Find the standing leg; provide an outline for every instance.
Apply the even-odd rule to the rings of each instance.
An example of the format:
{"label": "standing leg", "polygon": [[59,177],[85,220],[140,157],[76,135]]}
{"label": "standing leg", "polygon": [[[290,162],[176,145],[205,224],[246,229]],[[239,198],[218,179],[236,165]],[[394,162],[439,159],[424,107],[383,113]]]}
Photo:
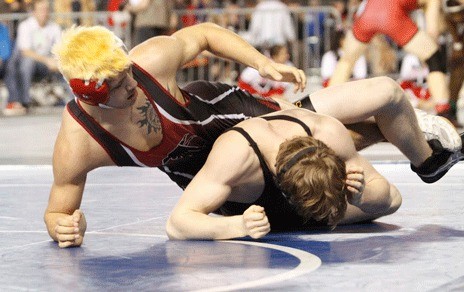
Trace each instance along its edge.
{"label": "standing leg", "polygon": [[437,44],[425,31],[418,31],[410,41],[403,47],[406,52],[414,54],[422,61],[428,64],[430,72],[427,78],[427,80],[432,98],[436,106],[437,113],[441,113],[449,110],[449,91],[446,79],[446,59],[440,52]]}
{"label": "standing leg", "polygon": [[351,31],[348,31],[345,38],[342,49],[343,53],[341,57],[329,82],[329,86],[340,84],[344,82],[348,81],[352,73],[352,70],[356,61],[367,49],[367,44],[361,42],[356,39]]}
{"label": "standing leg", "polygon": [[19,88],[19,79],[18,64],[21,57],[19,51],[15,50],[12,55],[8,62],[6,67],[5,78],[5,84],[8,90],[9,95],[8,100],[9,103],[17,102],[21,103]]}
{"label": "standing leg", "polygon": [[32,84],[32,78],[33,78],[36,66],[36,61],[30,58],[26,57],[23,56],[20,61],[19,64],[19,69],[20,73],[21,81],[19,85],[19,91],[21,95],[21,101],[23,105],[28,106],[30,104],[31,100],[29,92],[29,90]]}

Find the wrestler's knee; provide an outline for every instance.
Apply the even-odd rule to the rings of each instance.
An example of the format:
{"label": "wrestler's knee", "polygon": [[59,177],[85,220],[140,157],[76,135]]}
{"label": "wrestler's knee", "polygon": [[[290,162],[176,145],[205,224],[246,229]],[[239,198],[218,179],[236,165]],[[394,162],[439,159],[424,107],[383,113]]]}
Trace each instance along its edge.
{"label": "wrestler's knee", "polygon": [[370,84],[367,86],[371,86],[371,91],[376,95],[373,97],[381,99],[381,103],[383,106],[396,105],[402,102],[406,99],[403,89],[401,87],[396,81],[389,77],[385,76],[378,77],[372,78]]}

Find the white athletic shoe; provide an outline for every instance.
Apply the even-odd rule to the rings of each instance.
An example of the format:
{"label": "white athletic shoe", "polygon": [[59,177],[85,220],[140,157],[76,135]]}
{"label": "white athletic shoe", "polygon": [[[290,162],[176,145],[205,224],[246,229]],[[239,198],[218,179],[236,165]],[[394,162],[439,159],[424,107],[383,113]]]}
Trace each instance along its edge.
{"label": "white athletic shoe", "polygon": [[429,114],[419,109],[415,109],[415,111],[418,122],[420,128],[424,134],[427,141],[435,139],[439,141],[444,149],[449,151],[454,152],[460,151],[462,147],[462,143],[460,135],[450,121],[443,117]]}

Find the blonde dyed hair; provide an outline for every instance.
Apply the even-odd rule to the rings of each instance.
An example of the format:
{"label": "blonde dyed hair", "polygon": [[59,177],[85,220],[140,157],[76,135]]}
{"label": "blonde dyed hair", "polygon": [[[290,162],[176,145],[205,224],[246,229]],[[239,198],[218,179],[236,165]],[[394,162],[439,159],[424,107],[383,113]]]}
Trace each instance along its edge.
{"label": "blonde dyed hair", "polygon": [[96,80],[112,78],[129,67],[132,64],[121,40],[114,35],[111,31],[101,26],[93,26],[89,27],[79,26],[73,26],[63,32],[61,41],[54,46],[53,53],[57,59],[60,70],[67,81],[74,78],[86,80],[92,79]]}
{"label": "blonde dyed hair", "polygon": [[[277,180],[281,189],[286,195],[288,200],[295,208],[298,214],[306,220],[314,219],[318,221],[326,221],[333,229],[344,216],[347,208],[347,191],[345,187],[346,175],[346,167],[344,162],[329,148],[322,142],[312,137],[298,137],[287,141],[280,145],[276,161],[276,166]],[[299,152],[308,147],[315,149],[306,154],[295,162],[296,163],[288,167],[288,162]],[[289,168],[285,171],[282,171],[283,168]]]}

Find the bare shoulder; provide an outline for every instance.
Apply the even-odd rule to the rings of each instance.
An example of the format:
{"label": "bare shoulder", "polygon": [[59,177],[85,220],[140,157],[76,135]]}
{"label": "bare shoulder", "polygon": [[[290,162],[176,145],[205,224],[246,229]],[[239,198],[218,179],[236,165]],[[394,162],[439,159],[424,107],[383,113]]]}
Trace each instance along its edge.
{"label": "bare shoulder", "polygon": [[245,158],[248,154],[248,150],[249,146],[247,141],[245,137],[237,131],[231,130],[221,135],[215,142],[212,149],[211,154],[215,156],[224,156],[223,160],[224,159],[235,161]]}
{"label": "bare shoulder", "polygon": [[72,181],[80,177],[84,177],[91,170],[101,166],[108,165],[111,161],[106,153],[103,149],[69,113],[66,109],[62,115],[62,120],[60,129],[55,142],[53,156],[53,165],[55,178],[59,184],[60,177],[64,182]]}
{"label": "bare shoulder", "polygon": [[178,68],[178,64],[181,58],[181,52],[179,42],[175,37],[169,36],[157,36],[146,41],[134,47],[129,54],[131,60],[140,66],[146,71],[156,77],[175,73]]}
{"label": "bare shoulder", "polygon": [[251,171],[253,171],[255,155],[248,142],[243,135],[236,131],[231,130],[223,134],[216,140],[205,164],[205,169],[223,179],[237,181],[241,177]]}

